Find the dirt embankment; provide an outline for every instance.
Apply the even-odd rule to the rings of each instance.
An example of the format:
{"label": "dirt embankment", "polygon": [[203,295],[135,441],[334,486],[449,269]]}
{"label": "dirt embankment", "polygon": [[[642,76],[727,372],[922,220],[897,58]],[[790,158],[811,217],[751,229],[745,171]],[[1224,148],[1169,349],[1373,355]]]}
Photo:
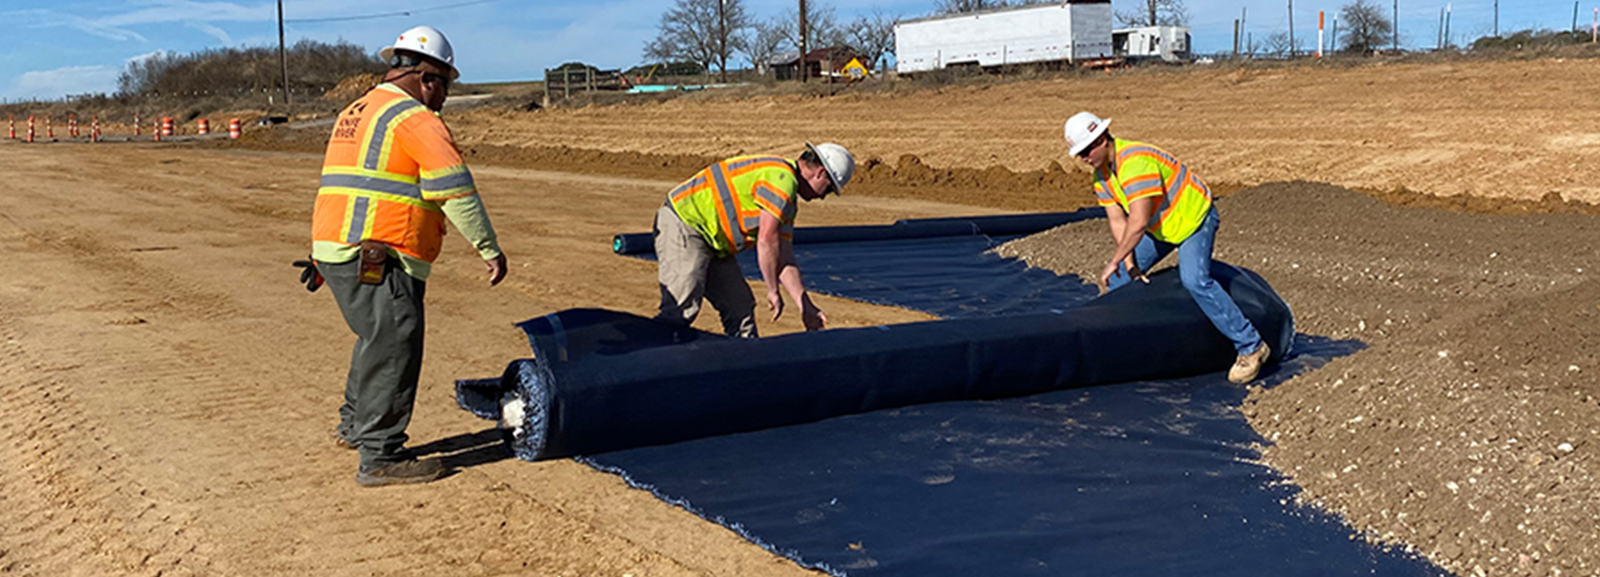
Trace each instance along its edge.
{"label": "dirt embankment", "polygon": [[463,142],[520,146],[564,146],[596,150],[722,156],[745,152],[791,151],[807,140],[841,142],[862,158],[897,159],[911,153],[932,167],[1002,167],[1021,172],[1045,169],[1053,161],[1072,167],[1061,138],[1061,123],[1074,112],[1088,109],[1113,119],[1113,133],[1165,147],[1212,181],[1253,185],[1271,181],[1302,179],[1377,190],[1405,189],[1441,196],[1465,195],[1533,200],[1555,191],[1566,199],[1600,202],[1600,194],[1582,170],[1600,150],[1600,107],[1595,107],[1591,78],[1600,73],[1600,59],[1548,59],[1527,61],[1447,62],[1253,69],[1190,67],[1163,73],[1108,74],[993,85],[965,85],[902,93],[840,93],[831,97],[765,96],[733,101],[683,99],[627,105],[538,111],[478,110],[450,118]]}
{"label": "dirt embankment", "polygon": [[[1459,575],[1590,575],[1600,568],[1600,501],[1597,424],[1600,420],[1600,340],[1593,328],[1600,315],[1600,219],[1584,215],[1487,215],[1387,205],[1365,195],[1322,184],[1298,182],[1260,185],[1219,201],[1222,223],[1216,258],[1250,267],[1264,275],[1295,309],[1299,330],[1315,335],[1363,340],[1369,348],[1270,390],[1254,389],[1242,410],[1255,428],[1273,443],[1263,448],[1265,460],[1305,489],[1302,498],[1340,514],[1368,538],[1411,548]],[[999,251],[1048,269],[1095,278],[1111,250],[1105,223],[1084,221],[1004,245]]]}

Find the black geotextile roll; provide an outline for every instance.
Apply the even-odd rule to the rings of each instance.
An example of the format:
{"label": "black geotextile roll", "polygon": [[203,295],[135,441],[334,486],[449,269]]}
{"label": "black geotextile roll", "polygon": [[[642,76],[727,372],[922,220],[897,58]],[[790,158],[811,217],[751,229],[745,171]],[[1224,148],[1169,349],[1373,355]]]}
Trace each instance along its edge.
{"label": "black geotextile roll", "polygon": [[[1001,398],[1070,387],[1200,375],[1228,369],[1235,357],[1234,346],[1213,327],[1180,283],[1176,269],[1153,275],[1150,284],[1132,283],[1079,307],[1051,314],[949,320],[785,335],[755,340],[731,339],[624,313],[593,309],[568,310],[518,324],[529,336],[536,359],[514,361],[500,379],[458,381],[458,403],[484,418],[500,418],[515,429],[513,448],[521,458],[532,460],[598,453],[821,420],[840,415],[940,401]],[[1263,279],[1249,271],[1217,262],[1212,273],[1272,346],[1274,361],[1287,353],[1294,334],[1292,312]],[[500,412],[507,401],[517,408]]]}
{"label": "black geotextile roll", "polygon": [[[978,235],[1002,236],[1031,234],[1072,222],[1103,216],[1103,209],[1089,208],[1071,212],[1040,213],[988,216],[978,216],[920,219],[904,219],[889,225],[802,227],[796,229],[794,239],[797,244],[864,241]],[[613,236],[613,249],[615,253],[625,255],[654,253],[653,233],[627,233]]]}

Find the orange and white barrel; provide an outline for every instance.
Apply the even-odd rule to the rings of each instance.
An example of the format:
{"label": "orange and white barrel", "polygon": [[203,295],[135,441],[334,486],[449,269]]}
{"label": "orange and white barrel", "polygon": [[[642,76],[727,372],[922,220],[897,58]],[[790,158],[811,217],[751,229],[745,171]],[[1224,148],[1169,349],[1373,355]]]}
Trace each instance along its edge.
{"label": "orange and white barrel", "polygon": [[232,118],[229,122],[228,130],[230,139],[237,139],[241,137],[242,128],[240,119],[236,118]]}
{"label": "orange and white barrel", "polygon": [[209,135],[209,120],[206,118],[201,118],[197,120],[197,134],[202,135]]}
{"label": "orange and white barrel", "polygon": [[164,117],[161,119],[160,130],[160,134],[163,136],[173,136],[175,125],[172,117]]}

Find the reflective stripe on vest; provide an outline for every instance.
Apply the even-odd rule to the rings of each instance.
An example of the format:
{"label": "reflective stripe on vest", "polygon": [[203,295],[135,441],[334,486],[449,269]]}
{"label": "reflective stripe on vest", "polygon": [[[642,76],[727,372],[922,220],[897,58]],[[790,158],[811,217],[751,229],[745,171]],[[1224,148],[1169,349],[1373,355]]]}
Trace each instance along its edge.
{"label": "reflective stripe on vest", "polygon": [[797,189],[793,165],[783,158],[767,156],[734,157],[710,166],[673,189],[667,198],[683,221],[699,231],[718,254],[732,254],[740,252],[755,242],[763,211],[771,213],[787,226],[793,222],[796,207]]}
{"label": "reflective stripe on vest", "polygon": [[1158,174],[1140,174],[1124,182],[1120,175],[1112,179],[1101,171],[1096,171],[1095,178],[1106,195],[1100,197],[1104,205],[1107,195],[1126,210],[1129,199],[1156,189],[1162,193],[1152,213],[1153,217],[1146,230],[1157,240],[1176,244],[1183,241],[1197,229],[1211,208],[1212,196],[1208,186],[1177,159],[1161,149],[1145,144],[1117,139],[1118,166],[1123,166],[1130,160],[1141,157],[1152,158],[1162,167]]}
{"label": "reflective stripe on vest", "polygon": [[471,174],[463,165],[422,173],[414,158],[397,156],[398,127],[417,114],[432,114],[427,108],[392,85],[380,85],[349,106],[337,117],[321,177],[313,225],[313,240],[353,245],[367,239],[386,243],[398,252],[432,263],[441,250],[446,221],[439,203],[433,200],[476,191]]}

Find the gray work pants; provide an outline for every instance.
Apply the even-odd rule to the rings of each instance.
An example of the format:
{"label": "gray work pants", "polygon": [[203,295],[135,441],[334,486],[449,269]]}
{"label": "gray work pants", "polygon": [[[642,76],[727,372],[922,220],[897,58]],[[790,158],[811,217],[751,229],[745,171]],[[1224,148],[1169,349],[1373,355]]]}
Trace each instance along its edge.
{"label": "gray work pants", "polygon": [[754,317],[756,301],[735,257],[717,255],[699,232],[683,222],[670,205],[665,205],[657,213],[653,230],[661,297],[658,319],[689,326],[700,312],[702,299],[708,301],[719,313],[725,334],[743,338],[757,338],[757,330]]}
{"label": "gray work pants", "polygon": [[345,391],[345,400],[339,411],[340,419],[338,434],[359,448],[361,469],[365,470],[404,460],[402,449],[408,438],[405,432],[412,415],[422,360],[425,329],[423,303],[426,283],[407,275],[391,257],[381,284],[361,284],[358,279],[360,264],[359,259],[344,263],[316,263],[349,326],[356,335]]}

